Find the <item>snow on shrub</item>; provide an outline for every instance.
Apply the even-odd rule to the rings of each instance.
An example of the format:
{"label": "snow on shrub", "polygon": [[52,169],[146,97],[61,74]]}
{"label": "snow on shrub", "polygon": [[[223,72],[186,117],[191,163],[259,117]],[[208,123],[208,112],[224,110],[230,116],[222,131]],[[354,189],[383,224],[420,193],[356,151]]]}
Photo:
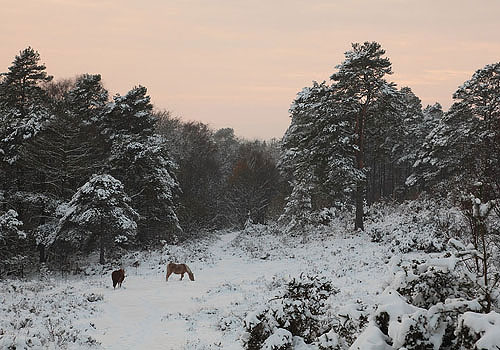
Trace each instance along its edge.
{"label": "snow on shrub", "polygon": [[454,239],[449,245],[462,248],[454,254],[448,252],[430,255],[427,259],[404,261],[397,257],[393,258],[389,264],[393,271],[393,280],[380,297],[376,311],[371,315],[368,327],[356,340],[350,348],[351,350],[388,349],[413,350],[496,349],[500,344],[500,336],[497,335],[500,323],[500,316],[494,312],[483,314],[486,296],[478,287],[475,276],[463,268],[462,259],[474,253]]}
{"label": "snow on shrub", "polygon": [[285,329],[281,328],[277,328],[264,342],[262,348],[264,350],[287,350],[292,349],[293,343],[293,336],[291,332]]}
{"label": "snow on shrub", "polygon": [[314,276],[308,276],[301,274],[299,278],[295,278],[289,281],[282,295],[271,300],[268,305],[252,313],[248,314],[244,321],[244,325],[247,333],[244,343],[246,348],[250,350],[261,349],[265,346],[279,346],[275,349],[288,349],[291,343],[291,337],[285,336],[289,334],[303,338],[306,343],[311,343],[328,329],[326,314],[327,309],[326,300],[338,292],[324,277]]}
{"label": "snow on shrub", "polygon": [[445,250],[445,243],[450,235],[457,234],[466,223],[463,222],[463,218],[460,212],[457,208],[445,208],[441,207],[433,201],[423,199],[421,200],[409,201],[402,204],[392,203],[377,203],[370,206],[367,213],[365,226],[373,242],[379,242],[390,245],[392,251],[405,253],[413,251],[438,252]]}
{"label": "snow on shrub", "polygon": [[[477,300],[468,301],[463,299],[447,299],[445,303],[438,303],[427,310],[410,304],[395,290],[387,288],[382,295],[380,304],[371,319],[368,327],[350,348],[351,350],[380,349],[392,349],[411,350],[432,349],[451,350],[457,348],[458,340],[455,333],[460,316],[467,311],[480,310],[481,306]],[[386,345],[377,347],[370,347],[374,344],[382,344],[382,340]]]}
{"label": "snow on shrub", "polygon": [[394,278],[391,285],[398,293],[405,297],[409,303],[418,307],[429,308],[433,305],[439,302],[443,303],[450,298],[456,298],[473,299],[479,297],[470,278],[465,275],[457,266],[457,258],[449,253],[445,253],[441,258],[430,258],[426,260],[419,260],[403,261],[398,257],[393,257],[391,261],[394,271]]}
{"label": "snow on shrub", "polygon": [[318,338],[317,344],[320,350],[338,350],[347,349],[356,339],[362,330],[366,327],[368,320],[367,306],[358,300],[356,303],[348,304],[340,308],[333,317],[332,316],[328,323],[331,328],[329,332],[324,334]]}
{"label": "snow on shrub", "polygon": [[459,342],[463,349],[486,350],[496,350],[500,349],[500,314],[493,311],[487,314],[483,314],[471,312],[466,312],[461,316],[457,332]]}
{"label": "snow on shrub", "polygon": [[[89,300],[90,295],[81,294],[72,286],[57,287],[52,280],[25,282],[13,280],[0,284],[0,293],[2,301],[0,308],[0,349],[45,349],[86,348],[100,346],[93,336],[95,331],[93,325],[83,320],[98,310],[96,303]],[[98,296],[94,294],[96,301],[102,300],[102,295]]]}

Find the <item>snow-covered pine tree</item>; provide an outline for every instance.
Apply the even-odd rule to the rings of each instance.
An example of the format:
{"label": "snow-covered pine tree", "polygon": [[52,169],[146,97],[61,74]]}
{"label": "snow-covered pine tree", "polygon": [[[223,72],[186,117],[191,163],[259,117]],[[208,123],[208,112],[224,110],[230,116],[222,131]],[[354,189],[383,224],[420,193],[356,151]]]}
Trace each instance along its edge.
{"label": "snow-covered pine tree", "polygon": [[106,164],[106,159],[109,153],[110,141],[103,134],[103,124],[104,116],[107,111],[109,98],[107,90],[103,86],[100,74],[84,74],[77,78],[73,88],[64,96],[63,105],[63,112],[58,117],[59,125],[55,125],[56,132],[60,133],[63,143],[62,164],[68,183],[64,186],[69,186],[73,192],[86,181],[92,174],[102,172]]}
{"label": "snow-covered pine tree", "polygon": [[1,73],[2,79],[0,83],[0,154],[3,160],[12,165],[18,158],[19,147],[39,132],[51,114],[48,104],[48,97],[40,85],[53,79],[45,72],[46,66],[40,63],[40,54],[29,46],[17,55],[6,73]]}
{"label": "snow-covered pine tree", "polygon": [[[142,242],[154,241],[171,238],[177,235],[181,230],[176,212],[176,202],[181,190],[175,174],[177,166],[170,158],[165,145],[165,140],[160,136],[151,136],[141,141],[136,141],[132,138],[130,142],[115,142],[109,160],[111,171],[118,177],[123,178],[123,182],[131,195],[133,205],[142,218],[138,222],[138,239]],[[124,138],[116,138],[115,140],[124,140]]]}
{"label": "snow-covered pine tree", "polygon": [[18,214],[14,209],[10,209],[3,213],[0,212],[0,263],[7,263],[9,258],[20,252],[19,244],[26,239],[26,233],[20,227],[24,224],[18,218]]}
{"label": "snow-covered pine tree", "polygon": [[50,243],[48,236],[57,224],[58,218],[56,208],[61,202],[70,200],[77,188],[84,184],[93,173],[99,173],[103,167],[104,155],[108,149],[100,132],[99,123],[107,101],[107,91],[103,89],[100,76],[86,74],[79,77],[70,84],[64,84],[58,98],[51,102],[53,115],[44,125],[43,129],[23,145],[19,152],[20,156],[16,165],[22,169],[22,176],[28,180],[23,181],[22,191],[11,196],[11,201],[16,201],[18,207],[24,208],[19,213],[25,224],[25,230],[34,236],[40,253],[40,262],[45,260],[45,245]]}
{"label": "snow-covered pine tree", "polygon": [[279,164],[282,171],[296,183],[303,183],[306,176],[311,182],[312,195],[317,198],[312,203],[318,201],[331,206],[334,201],[342,201],[352,192],[354,184],[365,176],[354,167],[354,140],[351,125],[342,112],[342,108],[332,94],[331,88],[324,83],[314,83],[312,87],[303,89],[297,96],[290,109],[292,119],[291,124],[283,137],[281,154]]}
{"label": "snow-covered pine tree", "polygon": [[302,182],[298,182],[292,183],[292,192],[286,199],[286,203],[283,214],[279,219],[279,222],[284,226],[285,232],[293,234],[301,234],[305,242],[307,238],[307,231],[313,222],[312,217],[312,202],[311,197],[312,189],[311,180],[306,177]]}
{"label": "snow-covered pine tree", "polygon": [[150,98],[147,94],[147,89],[142,86],[137,86],[132,89],[124,96],[117,95],[113,97],[113,102],[108,106],[108,110],[104,118],[105,130],[108,138],[112,140],[123,135],[132,135],[135,137],[141,137],[145,138],[153,134],[155,126],[157,120],[152,112],[153,107]]}
{"label": "snow-covered pine tree", "polygon": [[6,73],[1,73],[0,88],[0,189],[5,190],[5,202],[8,208],[16,208],[18,219],[24,223],[24,230],[30,239],[22,241],[26,247],[33,243],[31,232],[36,225],[41,213],[40,207],[31,201],[37,194],[40,187],[46,186],[46,181],[32,171],[33,165],[27,151],[39,135],[44,132],[53,116],[54,108],[51,100],[44,89],[44,85],[53,79],[47,74],[45,65],[39,63],[40,59],[39,53],[29,47],[17,55]]}
{"label": "snow-covered pine tree", "polygon": [[132,200],[132,206],[137,210],[141,217],[138,223],[138,239],[142,242],[155,241],[177,235],[181,230],[177,216],[175,202],[180,192],[180,188],[174,171],[178,168],[170,157],[164,138],[154,134],[155,127],[157,120],[152,112],[153,108],[145,87],[139,86],[131,90],[124,96],[116,95],[103,118],[104,126],[104,133],[110,141],[111,148],[108,160],[109,172],[123,183]]}
{"label": "snow-covered pine tree", "polygon": [[498,182],[500,175],[500,98],[500,63],[488,65],[482,69],[476,71],[472,78],[463,84],[453,96],[456,101],[428,136],[419,153],[413,168],[413,173],[407,180],[407,185],[418,185],[424,188],[428,188],[443,185],[443,189],[449,191],[446,186],[451,185],[455,189],[466,184],[472,185],[478,181],[490,184],[492,196],[498,198],[500,194],[500,188]]}
{"label": "snow-covered pine tree", "polygon": [[405,128],[403,116],[408,107],[404,92],[396,91],[390,87],[376,102],[372,109],[377,111],[373,117],[366,120],[365,128],[364,165],[367,178],[366,185],[366,195],[367,203],[370,204],[385,197],[392,197],[398,184],[404,183],[404,179],[400,180],[403,175],[397,160],[406,152],[406,141]]}
{"label": "snow-covered pine tree", "polygon": [[363,228],[363,204],[365,197],[366,185],[365,152],[368,138],[372,154],[379,148],[390,155],[394,145],[388,145],[389,133],[395,134],[399,133],[398,129],[402,124],[396,107],[400,94],[394,88],[394,84],[388,82],[383,78],[387,74],[391,74],[391,64],[388,58],[381,57],[386,53],[377,42],[366,42],[362,44],[353,44],[351,51],[346,52],[344,62],[337,66],[338,71],[331,76],[333,82],[332,86],[314,83],[313,87],[304,89],[291,106],[292,122],[283,139],[283,151],[280,160],[280,166],[296,184],[302,183],[300,172],[314,174],[311,178],[314,182],[311,188],[315,191],[313,198],[319,194],[328,197],[326,204],[345,199],[348,194],[353,197],[356,208],[355,228]]}
{"label": "snow-covered pine tree", "polygon": [[102,175],[93,175],[90,180],[78,189],[68,204],[67,209],[53,234],[55,242],[64,242],[74,247],[81,247],[92,242],[99,241],[100,263],[105,264],[105,248],[116,242],[122,242],[136,233],[138,213],[129,205],[130,199],[124,191],[122,183],[110,175],[104,174]]}
{"label": "snow-covered pine tree", "polygon": [[108,93],[102,86],[100,75],[92,75],[84,74],[76,79],[72,87],[62,96],[60,101],[54,102],[55,108],[54,116],[46,123],[46,127],[23,148],[21,160],[24,167],[29,171],[34,182],[39,184],[38,192],[47,193],[67,201],[81,185],[86,182],[92,174],[101,172],[109,147],[101,133],[100,126],[108,97]]}
{"label": "snow-covered pine tree", "polygon": [[[364,155],[365,151],[365,141],[369,119],[377,118],[378,114],[377,107],[381,98],[385,98],[394,92],[393,84],[388,82],[384,79],[385,75],[392,74],[390,60],[382,56],[386,53],[378,42],[366,42],[362,44],[356,43],[352,44],[352,50],[345,53],[345,60],[335,68],[339,70],[330,77],[333,82],[332,88],[337,99],[342,107],[342,113],[346,114],[354,125],[355,145],[355,166],[358,171],[363,172],[365,165]],[[356,185],[355,198],[356,213],[355,222],[355,229],[363,229],[363,204],[365,196],[365,181],[358,181]]]}
{"label": "snow-covered pine tree", "polygon": [[440,190],[445,195],[451,195],[457,200],[470,224],[470,236],[466,239],[478,250],[473,268],[483,280],[482,286],[486,290],[499,281],[495,278],[488,278],[490,269],[493,265],[498,271],[499,267],[491,257],[499,242],[494,230],[488,225],[487,218],[497,205],[500,197],[500,119],[500,63],[489,65],[475,72],[471,79],[464,83],[453,96],[456,101],[427,138],[413,167],[414,172],[408,179],[407,184]]}

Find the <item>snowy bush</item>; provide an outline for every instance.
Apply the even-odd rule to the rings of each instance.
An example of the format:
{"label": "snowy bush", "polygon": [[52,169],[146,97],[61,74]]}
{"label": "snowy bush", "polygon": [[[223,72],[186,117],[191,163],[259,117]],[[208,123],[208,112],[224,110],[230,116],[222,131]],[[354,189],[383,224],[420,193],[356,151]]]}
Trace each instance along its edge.
{"label": "snowy bush", "polygon": [[248,314],[244,321],[245,328],[249,335],[244,341],[247,349],[260,349],[267,343],[270,350],[271,343],[277,349],[288,349],[292,339],[284,334],[302,337],[306,343],[311,343],[327,330],[327,323],[326,314],[327,308],[326,301],[329,297],[338,292],[324,277],[314,276],[307,276],[302,274],[299,278],[295,278],[289,281],[284,292],[281,296],[270,301],[269,305],[255,312]]}
{"label": "snowy bush", "polygon": [[11,209],[4,213],[0,213],[0,278],[4,277],[4,275],[12,275],[23,276],[24,274],[23,267],[27,258],[24,254],[26,249],[22,245],[26,245],[27,237],[26,233],[20,229],[23,224],[18,218],[18,213],[14,210]]}
{"label": "snowy bush", "polygon": [[[426,260],[398,261],[395,266],[396,272],[391,286],[411,304],[426,309],[439,302],[444,303],[447,299],[454,298],[462,298],[470,300],[479,297],[474,285],[469,278],[457,266],[457,258],[446,253],[440,258],[430,258]],[[393,265],[397,258],[393,258]]]}
{"label": "snowy bush", "polygon": [[[455,332],[461,315],[467,311],[479,311],[481,307],[477,300],[468,301],[461,299],[447,299],[445,303],[438,303],[427,310],[410,304],[395,290],[388,288],[382,295],[380,304],[371,319],[368,327],[349,349],[355,350],[376,349],[384,349],[417,350],[433,349],[450,350],[457,349],[457,338]],[[385,344],[378,347],[370,347],[370,344]]]}
{"label": "snowy bush", "polygon": [[462,248],[453,254],[449,252],[427,256],[427,259],[403,261],[395,256],[390,263],[394,271],[393,280],[381,296],[376,311],[370,318],[369,325],[353,344],[350,349],[385,349],[418,350],[491,349],[500,344],[500,338],[491,331],[500,321],[497,313],[482,314],[478,312],[486,310],[485,305],[491,301],[491,293],[481,289],[474,275],[464,268],[463,259],[474,255],[474,250],[470,250],[458,241],[452,239],[449,245]]}
{"label": "snowy bush", "polygon": [[435,201],[424,199],[409,201],[402,204],[392,203],[377,203],[372,205],[367,212],[365,226],[373,241],[388,244],[393,251],[404,253],[414,251],[439,252],[445,250],[445,243],[449,238],[458,236],[466,224],[459,210],[444,203],[438,206]]}
{"label": "snowy bush", "polygon": [[460,319],[459,326],[456,332],[458,338],[457,342],[461,347],[461,349],[488,350],[496,350],[500,349],[500,314],[493,311],[487,314],[482,314],[471,312],[467,312],[462,315]]}
{"label": "snowy bush", "polygon": [[81,321],[97,311],[95,302],[89,302],[87,295],[81,294],[72,286],[58,287],[50,280],[28,282],[11,281],[0,284],[0,293],[2,301],[0,308],[0,349],[7,349],[52,349],[83,348],[93,347],[99,345],[93,336],[95,330],[91,324]]}
{"label": "snowy bush", "polygon": [[368,322],[367,306],[358,300],[357,302],[343,306],[329,321],[330,331],[320,336],[316,343],[320,350],[341,350],[346,349],[354,342],[356,338],[365,327]]}
{"label": "snowy bush", "polygon": [[291,350],[293,347],[293,336],[291,332],[283,328],[279,328],[274,331],[272,335],[267,338],[264,342],[262,348],[264,350]]}
{"label": "snowy bush", "polygon": [[103,295],[98,293],[99,294],[91,293],[87,295],[84,295],[89,302],[93,302],[102,301],[104,299]]}

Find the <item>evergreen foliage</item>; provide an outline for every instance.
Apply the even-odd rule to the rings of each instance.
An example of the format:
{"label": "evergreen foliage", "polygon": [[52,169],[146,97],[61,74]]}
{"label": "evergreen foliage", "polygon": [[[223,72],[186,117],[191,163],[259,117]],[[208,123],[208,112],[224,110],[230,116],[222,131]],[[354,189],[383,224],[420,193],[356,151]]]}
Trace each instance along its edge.
{"label": "evergreen foliage", "polygon": [[3,78],[0,83],[0,152],[3,156],[3,160],[11,164],[17,160],[19,148],[29,139],[35,136],[42,128],[44,123],[51,115],[46,94],[41,87],[42,83],[50,81],[53,78],[45,72],[45,65],[39,64],[40,56],[38,52],[29,47],[16,56],[10,67],[8,72],[2,74]]}
{"label": "evergreen foliage", "polygon": [[500,198],[500,189],[498,181],[500,177],[500,83],[500,62],[486,66],[478,71],[456,91],[453,96],[456,101],[428,136],[420,152],[414,165],[414,171],[407,181],[408,185],[418,185],[426,188],[447,186],[458,187],[469,187],[479,181],[489,185],[491,198]]}
{"label": "evergreen foliage", "polygon": [[81,247],[93,241],[99,240],[100,252],[100,263],[104,264],[105,260],[104,254],[106,246],[110,246],[112,242],[121,243],[127,240],[129,236],[134,235],[137,228],[136,220],[139,216],[130,205],[130,199],[124,191],[122,183],[109,175],[93,175],[88,182],[78,189],[68,204],[64,215],[60,220],[57,228],[54,233],[56,241],[66,242],[72,246]]}

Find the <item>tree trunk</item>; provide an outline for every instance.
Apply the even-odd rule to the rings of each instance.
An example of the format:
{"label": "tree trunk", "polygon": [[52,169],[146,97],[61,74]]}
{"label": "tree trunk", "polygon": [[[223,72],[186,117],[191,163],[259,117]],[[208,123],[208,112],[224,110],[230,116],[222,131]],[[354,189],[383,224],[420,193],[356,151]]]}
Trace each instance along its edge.
{"label": "tree trunk", "polygon": [[358,184],[356,190],[356,201],[355,226],[355,230],[359,229],[364,230],[363,217],[364,213],[363,212],[363,186],[360,184]]}
{"label": "tree trunk", "polygon": [[489,313],[491,310],[491,295],[488,284],[489,280],[488,279],[488,257],[487,244],[485,236],[486,234],[486,229],[485,224],[480,218],[479,228],[479,232],[481,240],[482,246],[482,261],[483,265],[482,266],[483,270],[482,272],[483,274],[486,298],[487,305],[486,306],[485,313]]}
{"label": "tree trunk", "polygon": [[[366,112],[366,108],[365,106],[356,119],[356,124],[357,144],[358,148],[355,159],[357,169],[363,170],[364,166],[364,123]],[[362,183],[358,183],[356,186],[355,201],[356,206],[355,221],[355,230],[359,229],[364,230],[363,219],[363,209],[364,189]]]}
{"label": "tree trunk", "polygon": [[104,257],[105,250],[104,237],[102,234],[100,237],[100,257],[99,261],[102,266],[105,262],[105,255]]}
{"label": "tree trunk", "polygon": [[40,263],[44,263],[46,262],[45,245],[40,243],[38,246],[39,254],[39,261]]}

